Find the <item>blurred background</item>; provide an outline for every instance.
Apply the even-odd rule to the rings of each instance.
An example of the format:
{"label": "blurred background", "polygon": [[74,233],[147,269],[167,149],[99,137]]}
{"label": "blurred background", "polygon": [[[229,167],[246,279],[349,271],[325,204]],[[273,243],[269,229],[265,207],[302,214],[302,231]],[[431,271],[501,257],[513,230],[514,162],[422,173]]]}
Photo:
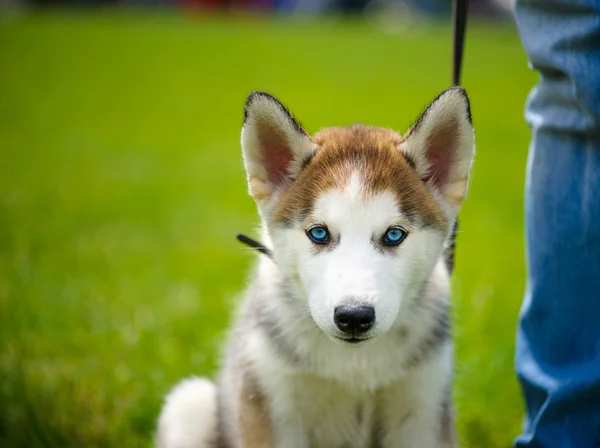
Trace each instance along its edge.
{"label": "blurred background", "polygon": [[[449,0],[0,0],[0,447],[150,447],[162,397],[176,381],[191,374],[214,375],[232,311],[257,255],[235,241],[236,232],[252,233],[259,223],[253,202],[247,195],[239,142],[245,96],[252,90],[268,90],[288,105],[310,133],[326,126],[362,122],[405,131],[431,99],[450,84],[451,36]],[[528,68],[507,1],[471,0],[471,17],[467,33],[463,79],[470,94],[478,147],[470,195],[461,213],[453,311],[456,352],[455,396],[461,447],[508,447],[520,428],[523,410],[513,366],[516,320],[524,288],[523,187],[529,132],[523,118],[524,101],[537,78]]]}

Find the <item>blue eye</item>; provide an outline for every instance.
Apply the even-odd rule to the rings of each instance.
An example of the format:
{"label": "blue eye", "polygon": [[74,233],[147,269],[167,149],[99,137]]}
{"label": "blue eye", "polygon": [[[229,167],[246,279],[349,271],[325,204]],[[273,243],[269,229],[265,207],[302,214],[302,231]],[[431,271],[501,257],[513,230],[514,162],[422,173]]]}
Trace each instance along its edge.
{"label": "blue eye", "polygon": [[329,234],[328,230],[324,227],[320,226],[315,226],[308,230],[307,234],[312,241],[317,244],[327,244],[329,241]]}
{"label": "blue eye", "polygon": [[399,227],[393,227],[388,229],[384,236],[383,241],[385,245],[392,246],[396,246],[403,242],[408,235],[406,231]]}

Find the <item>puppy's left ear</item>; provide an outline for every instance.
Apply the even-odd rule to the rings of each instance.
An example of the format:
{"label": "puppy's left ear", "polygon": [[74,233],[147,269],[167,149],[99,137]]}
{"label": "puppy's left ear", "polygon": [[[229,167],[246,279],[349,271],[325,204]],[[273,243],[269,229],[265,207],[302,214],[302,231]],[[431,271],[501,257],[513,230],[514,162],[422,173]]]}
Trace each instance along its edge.
{"label": "puppy's left ear", "polygon": [[261,215],[265,218],[282,193],[293,181],[305,162],[312,156],[316,146],[301,126],[293,117],[289,111],[275,97],[263,92],[254,92],[248,96],[245,106],[245,116],[241,139],[244,161],[247,174],[249,193],[256,201]]}
{"label": "puppy's left ear", "polygon": [[452,87],[441,93],[427,108],[405,137],[399,149],[414,162],[417,173],[440,205],[447,218],[452,220],[466,196],[468,187],[468,181],[474,153],[474,132],[471,119],[470,104],[466,91],[460,87]]}

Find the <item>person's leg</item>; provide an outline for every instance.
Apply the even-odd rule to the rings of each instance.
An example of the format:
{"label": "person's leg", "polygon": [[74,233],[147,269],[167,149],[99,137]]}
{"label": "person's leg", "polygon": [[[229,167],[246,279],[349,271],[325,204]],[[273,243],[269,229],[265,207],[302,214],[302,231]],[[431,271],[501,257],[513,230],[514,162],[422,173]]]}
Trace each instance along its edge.
{"label": "person's leg", "polygon": [[533,133],[529,156],[526,191],[526,228],[528,283],[519,323],[516,362],[527,409],[525,429],[515,442],[515,447],[600,447],[600,0],[517,0],[515,14],[522,41],[532,65],[541,75],[540,83],[531,91],[525,115]]}

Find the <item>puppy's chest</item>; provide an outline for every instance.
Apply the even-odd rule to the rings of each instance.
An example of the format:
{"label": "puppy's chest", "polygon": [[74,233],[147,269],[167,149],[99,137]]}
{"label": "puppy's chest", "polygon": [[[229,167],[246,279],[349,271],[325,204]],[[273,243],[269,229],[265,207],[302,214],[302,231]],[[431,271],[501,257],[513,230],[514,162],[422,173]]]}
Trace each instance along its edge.
{"label": "puppy's chest", "polygon": [[319,399],[312,393],[313,401],[302,400],[299,407],[310,441],[310,446],[319,447],[346,448],[369,448],[378,446],[376,441],[378,434],[376,396],[372,395],[359,396],[338,390],[330,390],[328,391],[321,391]]}
{"label": "puppy's chest", "polygon": [[352,448],[377,448],[381,446],[390,412],[405,412],[406,402],[394,400],[394,409],[390,409],[390,401],[387,397],[390,391],[382,390],[375,392],[360,392],[340,385],[333,381],[310,381],[305,381],[296,389],[295,400],[296,406],[295,410],[303,423],[311,447]]}

